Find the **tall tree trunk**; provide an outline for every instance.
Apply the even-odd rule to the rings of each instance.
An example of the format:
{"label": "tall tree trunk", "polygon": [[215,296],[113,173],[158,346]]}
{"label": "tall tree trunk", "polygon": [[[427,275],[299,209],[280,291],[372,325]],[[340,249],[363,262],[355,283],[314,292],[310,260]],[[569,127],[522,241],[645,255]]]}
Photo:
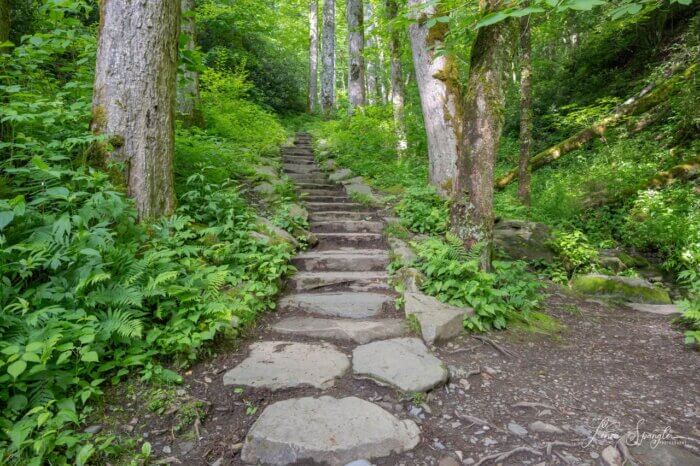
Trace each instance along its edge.
{"label": "tall tree trunk", "polygon": [[[177,88],[177,111],[186,126],[198,125],[201,126],[203,122],[199,107],[200,98],[199,87],[199,72],[186,68],[181,77],[182,81]],[[186,50],[192,52],[195,50],[196,42],[196,26],[193,11],[195,4],[194,0],[181,0],[181,10],[183,14],[181,24],[181,32],[187,36]]]}
{"label": "tall tree trunk", "polygon": [[93,99],[93,117],[91,128],[95,133],[105,135],[110,146],[103,148],[107,164],[116,163],[124,166],[118,177],[126,184],[128,195],[134,199],[140,218],[145,219],[172,213],[175,206],[173,178],[174,128],[179,25],[180,19],[180,1],[152,0],[147,2],[136,0],[101,0],[100,5],[100,24]]}
{"label": "tall tree trunk", "polygon": [[322,58],[323,66],[321,84],[321,104],[322,110],[325,115],[329,115],[333,110],[335,105],[335,4],[334,0],[324,0],[323,13],[322,52]]}
{"label": "tall tree trunk", "polygon": [[365,80],[364,59],[363,55],[364,45],[363,4],[363,0],[347,0],[348,54],[348,95],[351,111],[355,108],[365,105]]}
{"label": "tall tree trunk", "polygon": [[520,49],[521,57],[520,100],[520,139],[519,172],[518,197],[523,205],[529,206],[531,199],[531,175],[529,163],[530,155],[530,150],[532,143],[532,129],[533,125],[532,116],[532,99],[531,95],[532,89],[531,38],[530,15],[520,18]]}
{"label": "tall tree trunk", "polygon": [[9,40],[11,23],[10,18],[10,7],[9,0],[0,0],[0,43],[4,42]]}
{"label": "tall tree trunk", "polygon": [[[471,51],[468,85],[463,104],[463,116],[464,128],[460,142],[462,146],[458,153],[454,195],[451,210],[451,229],[464,243],[468,249],[480,243],[482,247],[480,258],[481,270],[491,271],[494,215],[493,208],[494,182],[494,167],[503,125],[509,54],[511,44],[510,21],[506,20],[478,29]],[[487,9],[493,12],[500,4],[500,0],[488,0]]]}
{"label": "tall tree trunk", "polygon": [[318,102],[318,29],[318,0],[310,0],[309,7],[309,99],[308,103],[310,113],[316,113]]}
{"label": "tall tree trunk", "polygon": [[[367,102],[371,105],[377,104],[377,100],[379,85],[377,75],[377,67],[376,60],[372,57],[367,59],[366,70],[366,90]],[[373,19],[373,8],[371,3],[367,3],[364,9],[364,17],[366,44],[368,50],[370,50],[371,54],[375,54],[376,41],[375,32],[375,23]]]}
{"label": "tall tree trunk", "polygon": [[429,165],[429,180],[444,197],[451,194],[456,165],[458,141],[461,133],[461,95],[458,80],[458,75],[453,56],[435,53],[444,40],[448,25],[439,21],[430,29],[426,24],[431,17],[442,16],[433,5],[426,7],[420,6],[427,4],[428,0],[409,0],[409,6],[420,14],[409,27],[416,81],[418,86],[428,145]]}
{"label": "tall tree trunk", "polygon": [[401,53],[399,32],[392,22],[396,19],[398,12],[397,0],[386,0],[386,5],[387,17],[390,23],[390,36],[389,41],[391,76],[391,99],[397,139],[397,151],[400,156],[404,154],[407,148],[406,132],[405,128],[404,117],[405,91],[401,61]]}

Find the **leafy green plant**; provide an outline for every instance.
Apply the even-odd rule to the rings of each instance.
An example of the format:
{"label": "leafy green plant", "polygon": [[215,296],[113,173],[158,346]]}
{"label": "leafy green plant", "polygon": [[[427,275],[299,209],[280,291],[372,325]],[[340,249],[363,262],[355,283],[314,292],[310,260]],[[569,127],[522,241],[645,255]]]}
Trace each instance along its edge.
{"label": "leafy green plant", "polygon": [[395,208],[396,212],[399,216],[402,224],[412,231],[420,233],[439,234],[446,232],[448,218],[447,209],[447,203],[438,196],[434,188],[430,187],[416,187],[407,189],[404,195]]}
{"label": "leafy green plant", "polygon": [[598,252],[595,248],[591,246],[585,234],[577,230],[570,231],[572,232],[555,231],[552,244],[558,259],[570,277],[576,273],[589,271],[595,268],[598,258]]}
{"label": "leafy green plant", "polygon": [[459,239],[448,235],[446,242],[436,239],[430,239],[417,244],[418,261],[417,266],[426,276],[422,286],[424,291],[442,301],[458,306],[471,306],[476,314],[466,318],[464,323],[466,328],[473,331],[482,331],[505,328],[509,319],[519,318],[538,308],[542,300],[541,285],[533,274],[527,273],[524,262],[505,262],[495,261],[493,265],[494,269],[492,273],[484,272],[479,269],[478,247],[466,252]]}

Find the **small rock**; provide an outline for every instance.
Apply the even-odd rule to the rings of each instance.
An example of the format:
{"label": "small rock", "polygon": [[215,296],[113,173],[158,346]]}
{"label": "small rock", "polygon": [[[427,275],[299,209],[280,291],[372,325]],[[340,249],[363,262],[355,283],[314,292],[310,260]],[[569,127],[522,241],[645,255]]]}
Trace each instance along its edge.
{"label": "small rock", "polygon": [[528,432],[526,428],[516,423],[511,421],[512,422],[509,422],[507,427],[510,432],[518,436],[523,436],[527,435]]}
{"label": "small rock", "polygon": [[460,463],[457,460],[450,456],[444,456],[439,460],[438,465],[439,466],[459,466]]}
{"label": "small rock", "polygon": [[184,396],[186,394],[186,390],[181,388],[176,390],[176,394],[179,396]]}
{"label": "small rock", "polygon": [[552,414],[552,411],[548,409],[544,409],[537,414],[540,416],[547,416]]}
{"label": "small rock", "polygon": [[230,448],[234,453],[239,451],[243,448],[244,444],[241,442],[242,443],[237,443],[232,445]]}
{"label": "small rock", "polygon": [[535,432],[551,434],[562,434],[565,432],[561,429],[551,424],[545,423],[541,421],[536,421],[529,424],[529,429]]}
{"label": "small rock", "polygon": [[90,434],[94,435],[100,432],[103,428],[103,426],[98,424],[99,425],[91,425],[84,429],[84,432]]}
{"label": "small rock", "polygon": [[217,460],[210,464],[210,466],[222,466],[223,462],[223,457],[221,457],[217,459]]}
{"label": "small rock", "polygon": [[364,459],[359,459],[346,464],[345,466],[374,466],[370,462]]}
{"label": "small rock", "polygon": [[460,379],[459,381],[460,385],[465,389],[463,390],[469,390],[470,388],[470,384],[468,380],[466,379]]}
{"label": "small rock", "polygon": [[185,455],[191,451],[194,447],[194,442],[190,441],[186,441],[181,443],[180,442],[179,449],[181,453],[181,454]]}
{"label": "small rock", "polygon": [[604,462],[607,466],[622,466],[623,462],[622,463],[622,458],[618,450],[613,446],[607,446],[601,453],[602,458]]}
{"label": "small rock", "polygon": [[474,464],[475,462],[476,461],[472,458],[470,457],[463,460],[463,464],[468,465]]}
{"label": "small rock", "polygon": [[168,454],[172,453],[172,450],[170,446],[167,445],[162,448],[162,452],[165,454]]}

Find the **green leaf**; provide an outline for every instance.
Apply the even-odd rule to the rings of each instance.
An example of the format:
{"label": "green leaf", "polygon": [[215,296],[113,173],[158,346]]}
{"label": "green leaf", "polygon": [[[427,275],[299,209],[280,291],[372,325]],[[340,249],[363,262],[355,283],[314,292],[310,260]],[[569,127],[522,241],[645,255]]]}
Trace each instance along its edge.
{"label": "green leaf", "polygon": [[4,229],[13,219],[14,217],[14,212],[12,211],[4,211],[0,212],[0,230]]}
{"label": "green leaf", "polygon": [[88,362],[98,362],[99,360],[98,353],[95,351],[89,351],[84,353],[81,357],[81,361]]}
{"label": "green leaf", "polygon": [[26,362],[22,360],[18,360],[13,363],[7,368],[7,372],[15,379],[24,372],[27,366]]}
{"label": "green leaf", "polygon": [[93,454],[94,454],[95,450],[93,446],[89,444],[84,444],[81,448],[76,456],[76,466],[84,466],[88,461]]}

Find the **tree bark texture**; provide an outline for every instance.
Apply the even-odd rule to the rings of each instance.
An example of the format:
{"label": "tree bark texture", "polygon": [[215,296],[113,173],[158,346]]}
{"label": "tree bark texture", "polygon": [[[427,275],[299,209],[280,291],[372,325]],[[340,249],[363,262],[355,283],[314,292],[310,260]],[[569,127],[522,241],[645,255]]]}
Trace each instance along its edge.
{"label": "tree bark texture", "polygon": [[418,86],[428,145],[429,165],[429,180],[443,196],[448,197],[452,191],[456,165],[458,141],[461,136],[461,96],[457,69],[453,58],[445,54],[437,54],[435,49],[440,48],[447,31],[447,24],[439,22],[430,29],[425,23],[433,16],[441,16],[434,5],[416,10],[428,2],[424,0],[409,0],[409,7],[418,12],[419,16],[409,27],[416,82]]}
{"label": "tree bark texture", "polygon": [[[464,126],[460,141],[462,149],[458,151],[453,203],[451,209],[451,229],[464,243],[468,249],[478,244],[482,247],[480,257],[481,270],[491,271],[494,215],[493,208],[494,184],[494,167],[504,120],[505,96],[512,38],[510,20],[479,28],[471,51],[469,77],[462,108]],[[499,5],[501,0],[489,0],[487,8],[493,12]]]}
{"label": "tree bark texture", "polygon": [[347,92],[351,110],[365,105],[365,69],[363,53],[364,49],[363,1],[364,0],[347,0],[348,54],[348,88]]}
{"label": "tree bark texture", "polygon": [[318,0],[311,0],[309,4],[309,99],[308,104],[310,113],[316,113],[318,109]]}
{"label": "tree bark texture", "polygon": [[518,198],[522,204],[529,206],[531,199],[531,176],[529,163],[532,140],[532,130],[533,126],[532,111],[532,74],[531,51],[531,29],[530,25],[531,17],[528,15],[520,18],[520,56],[521,66],[520,89],[520,138]]}
{"label": "tree bark texture", "polygon": [[101,0],[100,5],[100,24],[94,88],[92,130],[107,137],[110,152],[104,151],[107,164],[118,163],[124,167],[118,176],[126,185],[128,195],[134,199],[140,218],[147,219],[172,213],[175,206],[173,183],[174,126],[175,114],[180,2],[169,0]]}
{"label": "tree bark texture", "polygon": [[[373,105],[378,102],[379,88],[377,61],[373,56],[366,60],[366,99],[368,104]],[[366,45],[373,55],[376,51],[376,43],[375,30],[376,26],[373,17],[373,11],[372,4],[368,2],[364,8],[364,18]]]}
{"label": "tree bark texture", "polygon": [[4,42],[9,40],[11,23],[10,18],[10,7],[9,0],[0,0],[0,43]]}
{"label": "tree bark texture", "polygon": [[[539,153],[531,158],[529,164],[532,171],[544,166],[581,147],[597,137],[603,137],[606,130],[623,122],[629,116],[639,115],[648,111],[659,105],[664,104],[670,95],[674,93],[680,84],[694,77],[698,69],[698,64],[693,64],[683,72],[677,74],[658,85],[645,87],[638,95],[629,99],[622,104],[610,115],[585,128],[569,138]],[[496,181],[496,189],[502,189],[518,177],[518,169],[509,171],[505,176]]]}
{"label": "tree bark texture", "polygon": [[323,67],[321,81],[321,104],[322,110],[325,115],[329,115],[333,110],[335,105],[335,4],[334,0],[324,0],[323,13],[322,48],[322,61]]}
{"label": "tree bark texture", "polygon": [[398,14],[398,6],[396,0],[386,0],[386,6],[387,16],[391,25],[389,42],[391,75],[391,99],[397,139],[397,151],[400,156],[404,154],[407,148],[407,142],[405,125],[404,120],[405,90],[401,61],[401,51],[399,31],[391,24],[396,18]]}
{"label": "tree bark texture", "polygon": [[[177,112],[186,126],[198,125],[201,126],[203,122],[199,109],[200,96],[199,89],[199,72],[188,69],[185,69],[181,77],[181,81],[177,87]],[[181,32],[187,36],[186,50],[191,51],[195,51],[196,41],[196,28],[195,19],[193,15],[195,4],[194,0],[181,0],[181,10],[183,15],[181,22]]]}

